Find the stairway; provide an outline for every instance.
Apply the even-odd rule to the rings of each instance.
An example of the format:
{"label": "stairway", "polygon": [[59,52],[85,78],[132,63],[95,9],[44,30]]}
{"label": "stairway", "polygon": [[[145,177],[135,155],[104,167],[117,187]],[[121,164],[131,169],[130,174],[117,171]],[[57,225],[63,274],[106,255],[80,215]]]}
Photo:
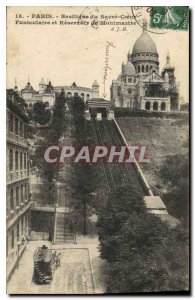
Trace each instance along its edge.
{"label": "stairway", "polygon": [[56,211],[56,216],[55,235],[55,244],[63,244],[68,242],[71,243],[75,242],[74,232],[71,230],[69,225],[71,216],[70,214],[63,212]]}

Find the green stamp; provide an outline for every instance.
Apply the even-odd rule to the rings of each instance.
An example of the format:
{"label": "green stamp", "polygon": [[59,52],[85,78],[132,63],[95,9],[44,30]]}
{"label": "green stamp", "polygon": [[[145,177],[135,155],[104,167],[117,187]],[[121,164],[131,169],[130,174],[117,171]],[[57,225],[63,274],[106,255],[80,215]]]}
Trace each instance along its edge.
{"label": "green stamp", "polygon": [[153,28],[165,29],[180,30],[188,30],[189,18],[189,7],[187,6],[169,6],[171,7],[163,6],[153,6],[155,7],[151,7],[149,12],[150,14],[150,27]]}

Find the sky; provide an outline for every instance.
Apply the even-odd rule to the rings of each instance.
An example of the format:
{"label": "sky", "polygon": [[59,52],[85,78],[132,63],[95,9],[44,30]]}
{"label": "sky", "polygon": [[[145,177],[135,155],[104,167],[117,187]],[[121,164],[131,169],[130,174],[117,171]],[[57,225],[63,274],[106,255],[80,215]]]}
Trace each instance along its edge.
{"label": "sky", "polygon": [[[32,18],[32,14],[52,14],[53,18],[52,21],[58,21],[61,14],[70,15],[82,14],[84,16],[88,16],[92,21],[94,15],[101,16],[132,16],[132,12],[130,7],[8,7],[7,12],[7,88],[13,88],[16,80],[19,89],[23,89],[28,80],[28,76],[33,87],[38,91],[38,85],[42,77],[46,80],[50,80],[54,86],[63,85],[71,85],[74,81],[78,86],[91,87],[94,80],[98,81],[100,85],[100,97],[102,97],[104,90],[104,79],[106,52],[106,46],[108,41],[115,46],[109,48],[108,66],[109,66],[107,78],[105,85],[106,98],[110,100],[110,86],[113,79],[116,79],[121,71],[121,63],[127,61],[127,54],[130,49],[130,53],[136,40],[143,33],[140,24],[123,26],[118,31],[118,26],[99,26],[98,28],[85,25],[74,26],[60,25],[16,25],[16,20],[50,21],[51,19],[41,18]],[[161,30],[161,31],[155,29],[153,33],[149,33],[156,44],[157,50],[159,54],[160,70],[161,70],[166,60],[166,55],[169,50],[172,65],[175,66],[175,74],[177,79],[180,83],[180,95],[184,97],[184,101],[188,102],[189,67],[188,63],[189,55],[188,31]],[[144,9],[140,9],[142,13],[140,18],[138,14],[136,20],[141,24],[144,17],[149,20],[150,16]],[[79,19],[61,19],[60,20],[76,21]],[[22,18],[16,18],[16,15],[22,14]],[[135,22],[135,19],[124,19],[130,21]],[[126,31],[122,31],[123,27],[126,27]],[[117,19],[110,19],[107,21],[113,21]]]}

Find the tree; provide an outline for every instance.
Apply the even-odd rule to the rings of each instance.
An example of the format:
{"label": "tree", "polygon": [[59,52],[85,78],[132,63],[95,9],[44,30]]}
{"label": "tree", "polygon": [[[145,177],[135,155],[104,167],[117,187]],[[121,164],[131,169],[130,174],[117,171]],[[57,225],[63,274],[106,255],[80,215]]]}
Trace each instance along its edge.
{"label": "tree", "polygon": [[34,121],[42,125],[46,125],[50,120],[51,115],[50,110],[46,107],[48,106],[47,103],[43,103],[42,101],[34,103],[33,108],[33,110],[32,117]]}

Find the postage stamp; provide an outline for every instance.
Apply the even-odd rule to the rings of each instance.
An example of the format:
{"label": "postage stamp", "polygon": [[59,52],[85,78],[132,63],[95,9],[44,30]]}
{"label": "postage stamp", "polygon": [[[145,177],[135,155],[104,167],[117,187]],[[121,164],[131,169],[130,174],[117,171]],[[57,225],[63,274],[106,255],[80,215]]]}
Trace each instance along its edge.
{"label": "postage stamp", "polygon": [[177,6],[165,7],[159,6],[161,7],[151,7],[150,10],[150,24],[151,28],[167,29],[180,30],[188,30],[189,9],[189,7],[185,6]]}

